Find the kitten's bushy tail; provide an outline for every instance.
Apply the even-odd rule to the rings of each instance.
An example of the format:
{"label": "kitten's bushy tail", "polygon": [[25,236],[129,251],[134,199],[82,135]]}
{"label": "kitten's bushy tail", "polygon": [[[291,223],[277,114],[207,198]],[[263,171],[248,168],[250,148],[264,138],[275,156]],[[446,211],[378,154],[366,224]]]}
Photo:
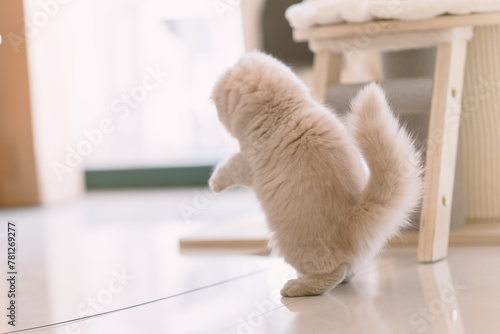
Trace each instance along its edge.
{"label": "kitten's bushy tail", "polygon": [[409,215],[417,206],[420,200],[422,191],[422,168],[420,154],[415,148],[413,141],[405,130],[394,116],[386,100],[385,94],[377,84],[370,84],[361,91],[351,105],[351,113],[347,120],[348,128],[361,150],[370,170],[368,183],[352,213],[351,224],[355,224],[361,234],[365,236],[365,242],[376,248],[382,247],[385,241],[396,234],[400,228],[407,224]]}

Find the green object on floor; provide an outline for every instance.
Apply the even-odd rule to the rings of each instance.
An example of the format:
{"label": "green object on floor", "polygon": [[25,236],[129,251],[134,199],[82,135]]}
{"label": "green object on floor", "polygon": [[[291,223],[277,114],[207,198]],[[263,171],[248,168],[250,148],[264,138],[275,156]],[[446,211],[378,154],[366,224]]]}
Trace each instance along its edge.
{"label": "green object on floor", "polygon": [[132,188],[165,187],[208,186],[208,180],[215,166],[189,166],[187,167],[174,167],[152,168],[124,169],[102,170],[86,170],[86,189],[92,189]]}

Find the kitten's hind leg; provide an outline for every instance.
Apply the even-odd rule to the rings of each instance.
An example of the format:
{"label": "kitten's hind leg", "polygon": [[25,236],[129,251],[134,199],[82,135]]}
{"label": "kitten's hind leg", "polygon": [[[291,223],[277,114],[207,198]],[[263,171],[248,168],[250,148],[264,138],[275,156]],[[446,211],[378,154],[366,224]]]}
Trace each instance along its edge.
{"label": "kitten's hind leg", "polygon": [[347,271],[347,264],[342,264],[333,271],[333,272],[325,274],[307,275],[303,275],[296,279],[289,280],[283,287],[281,290],[281,295],[285,297],[291,297],[315,295],[319,295],[340,283],[345,279]]}

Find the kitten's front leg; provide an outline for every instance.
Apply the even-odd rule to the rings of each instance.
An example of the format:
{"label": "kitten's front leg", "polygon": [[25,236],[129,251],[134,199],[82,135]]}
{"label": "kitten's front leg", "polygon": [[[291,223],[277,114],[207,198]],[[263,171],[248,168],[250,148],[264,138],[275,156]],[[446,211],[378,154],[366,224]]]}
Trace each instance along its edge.
{"label": "kitten's front leg", "polygon": [[238,184],[251,187],[253,183],[253,175],[250,164],[241,152],[231,157],[228,161],[220,165],[216,168],[209,181],[210,188],[215,192],[221,192],[227,188]]}

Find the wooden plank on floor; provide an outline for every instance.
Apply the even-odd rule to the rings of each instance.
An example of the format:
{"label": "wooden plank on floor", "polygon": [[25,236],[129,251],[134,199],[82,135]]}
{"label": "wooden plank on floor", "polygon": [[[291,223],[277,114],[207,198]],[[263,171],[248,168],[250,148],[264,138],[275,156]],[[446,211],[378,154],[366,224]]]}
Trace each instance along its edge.
{"label": "wooden plank on floor", "polygon": [[[239,254],[267,254],[269,251],[268,246],[269,236],[264,216],[256,214],[256,215],[239,217],[222,222],[207,226],[193,234],[182,238],[179,241],[181,252],[185,254],[210,252],[208,253],[226,254],[230,253]],[[500,244],[500,222],[494,223],[479,223],[452,229],[450,233],[450,244],[467,245],[494,244]],[[390,245],[398,246],[405,245],[412,246],[418,244],[418,231],[407,231],[390,241]]]}

